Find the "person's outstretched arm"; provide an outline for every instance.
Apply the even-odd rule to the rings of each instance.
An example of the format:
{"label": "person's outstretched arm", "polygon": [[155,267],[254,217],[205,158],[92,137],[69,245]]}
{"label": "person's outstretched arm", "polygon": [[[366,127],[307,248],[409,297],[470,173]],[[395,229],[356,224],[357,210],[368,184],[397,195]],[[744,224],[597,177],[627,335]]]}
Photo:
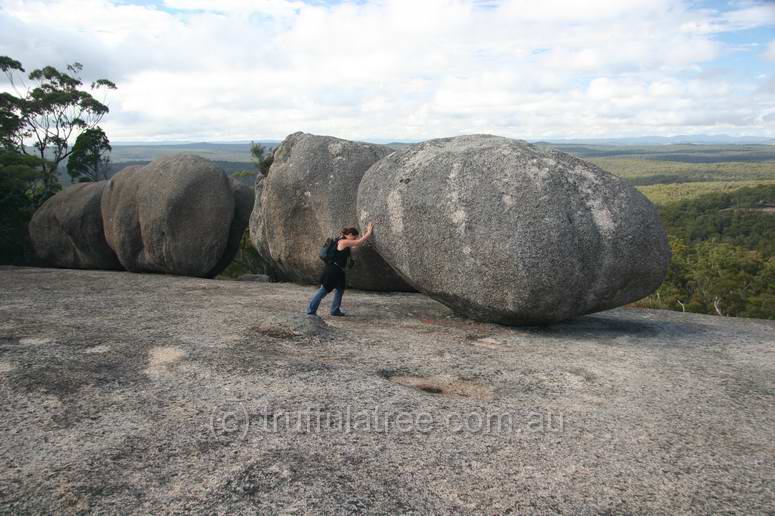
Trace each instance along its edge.
{"label": "person's outstretched arm", "polygon": [[353,240],[341,239],[337,247],[341,247],[340,250],[349,247],[356,247],[360,245],[369,239],[373,232],[374,223],[369,223],[366,232],[360,238]]}

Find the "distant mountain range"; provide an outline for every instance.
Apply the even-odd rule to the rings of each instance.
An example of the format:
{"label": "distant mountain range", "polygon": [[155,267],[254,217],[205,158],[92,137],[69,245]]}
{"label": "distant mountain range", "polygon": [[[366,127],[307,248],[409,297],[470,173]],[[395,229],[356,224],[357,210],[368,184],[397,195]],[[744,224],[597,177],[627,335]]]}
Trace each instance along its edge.
{"label": "distant mountain range", "polygon": [[[602,138],[562,138],[526,139],[533,143],[555,144],[608,145],[661,145],[682,144],[733,145],[737,144],[744,145],[756,144],[775,145],[775,137],[745,136],[733,136],[722,134],[699,134],[695,135],[618,137]],[[185,141],[181,142],[113,142],[112,146],[121,148],[120,155],[125,153],[132,154],[133,147],[142,153],[149,147],[155,148],[158,152],[165,153],[177,151],[214,152],[225,152],[249,149],[250,141],[198,142]],[[398,147],[420,142],[418,141],[393,141],[377,139],[365,140],[366,141]],[[257,142],[271,149],[279,145],[280,140],[262,140]]]}
{"label": "distant mountain range", "polygon": [[764,144],[771,145],[775,144],[775,138],[769,137],[745,136],[713,135],[701,135],[682,135],[666,137],[660,136],[652,136],[609,138],[586,138],[564,139],[547,139],[539,141],[529,140],[538,143],[565,144],[608,145],[660,145],[683,144],[696,144],[719,145],[737,144],[741,145],[750,144]]}
{"label": "distant mountain range", "polygon": [[[775,138],[748,136],[736,137],[725,135],[687,135],[667,137],[652,136],[611,138],[588,138],[529,140],[538,145],[554,147],[583,158],[620,157],[691,163],[712,163],[728,161],[755,162],[775,160],[775,142]],[[131,164],[144,164],[165,155],[187,152],[212,160],[228,174],[239,172],[256,172],[250,153],[250,141],[223,142],[113,142],[111,156],[111,174]],[[394,142],[370,140],[374,143],[382,143],[398,149],[418,142]],[[58,175],[63,184],[70,184],[70,179],[62,162]],[[278,140],[256,141],[271,150],[280,145]],[[254,178],[243,175],[240,180],[253,184]]]}
{"label": "distant mountain range", "polygon": [[[245,163],[250,163],[252,159],[250,153],[250,142],[178,142],[168,143],[112,143],[111,161],[116,162],[149,161],[164,155],[183,152],[192,153],[213,160],[229,161]],[[258,143],[271,150],[280,143],[277,141],[259,141]]]}
{"label": "distant mountain range", "polygon": [[282,140],[254,140],[252,141],[232,141],[210,142],[180,141],[119,141],[111,142],[112,145],[125,146],[155,146],[178,147],[182,148],[191,147],[204,147],[208,146],[217,147],[225,145],[228,146],[248,146],[252,143],[258,143],[266,145],[278,145]]}

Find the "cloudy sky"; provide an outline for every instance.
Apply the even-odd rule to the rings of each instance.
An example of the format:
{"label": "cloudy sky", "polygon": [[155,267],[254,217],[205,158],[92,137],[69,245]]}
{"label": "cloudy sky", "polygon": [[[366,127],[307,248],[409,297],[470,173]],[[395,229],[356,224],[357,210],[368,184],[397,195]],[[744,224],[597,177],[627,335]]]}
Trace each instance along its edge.
{"label": "cloudy sky", "polygon": [[775,0],[396,0],[356,1],[244,0],[0,0],[0,54],[19,59],[27,70],[49,64],[59,67],[76,60],[84,64],[84,79],[109,78],[119,86],[108,98],[111,112],[102,124],[112,141],[230,141],[280,138],[297,130],[361,140],[415,140],[469,133],[489,133],[528,139],[654,135],[713,134],[775,136]]}

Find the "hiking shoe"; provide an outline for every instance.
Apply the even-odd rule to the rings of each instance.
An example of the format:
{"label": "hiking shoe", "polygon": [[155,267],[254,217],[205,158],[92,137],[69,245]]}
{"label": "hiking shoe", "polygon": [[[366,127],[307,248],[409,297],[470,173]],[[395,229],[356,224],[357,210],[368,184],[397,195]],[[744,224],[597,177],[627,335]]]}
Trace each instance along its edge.
{"label": "hiking shoe", "polygon": [[345,313],[341,311],[337,311],[337,312],[330,314],[333,316],[343,316],[347,315]]}

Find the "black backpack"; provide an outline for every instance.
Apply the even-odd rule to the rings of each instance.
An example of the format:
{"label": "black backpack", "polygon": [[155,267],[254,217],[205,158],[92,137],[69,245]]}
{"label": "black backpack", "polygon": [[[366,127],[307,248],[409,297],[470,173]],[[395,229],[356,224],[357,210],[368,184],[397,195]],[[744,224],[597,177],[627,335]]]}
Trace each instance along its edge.
{"label": "black backpack", "polygon": [[323,245],[320,250],[319,255],[320,259],[327,264],[332,263],[336,256],[337,248],[337,244],[340,238],[328,238]]}

